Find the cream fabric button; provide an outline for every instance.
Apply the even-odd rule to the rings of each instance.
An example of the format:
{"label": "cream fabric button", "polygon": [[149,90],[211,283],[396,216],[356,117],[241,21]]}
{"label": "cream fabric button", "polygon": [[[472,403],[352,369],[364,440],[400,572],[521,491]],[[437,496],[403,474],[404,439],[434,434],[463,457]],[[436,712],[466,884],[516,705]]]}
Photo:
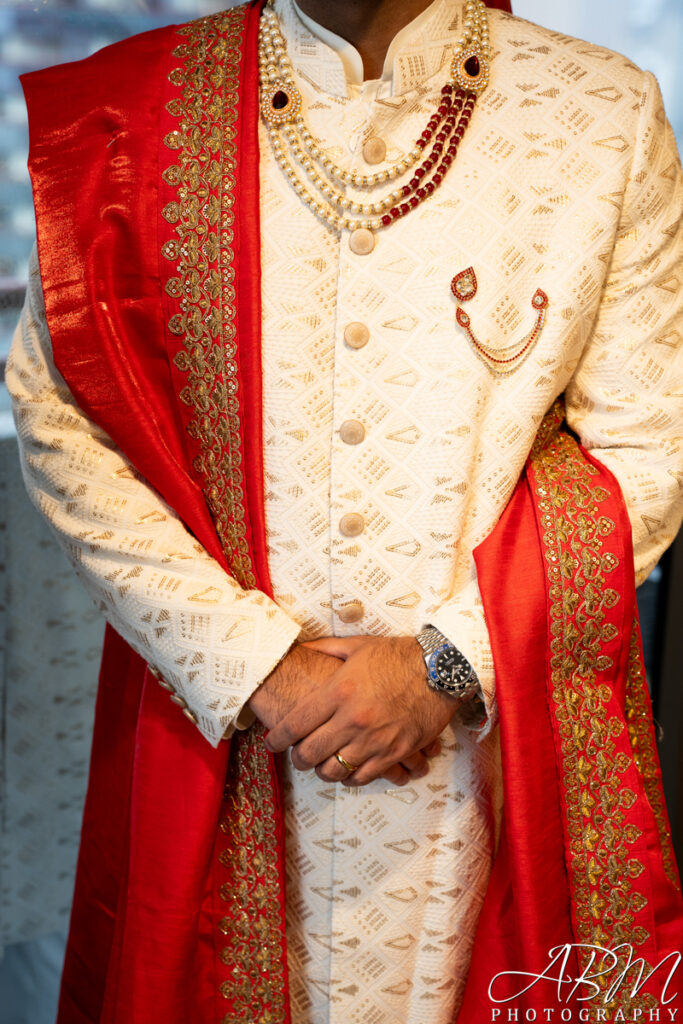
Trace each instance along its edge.
{"label": "cream fabric button", "polygon": [[342,535],[349,537],[354,537],[359,535],[364,531],[365,523],[363,516],[357,513],[344,514],[339,523],[339,528]]}
{"label": "cream fabric button", "polygon": [[358,255],[367,255],[372,252],[375,246],[375,237],[372,231],[366,228],[357,228],[351,234],[349,238],[349,246],[352,252]]}
{"label": "cream fabric button", "polygon": [[360,444],[365,439],[365,429],[360,422],[353,420],[347,420],[342,423],[340,429],[340,437],[344,443],[352,445]]}
{"label": "cream fabric button", "polygon": [[356,601],[345,605],[337,611],[338,618],[344,623],[349,624],[357,622],[364,616],[364,605],[360,602]]}
{"label": "cream fabric button", "polygon": [[171,702],[172,702],[183,709],[187,707],[187,704],[183,697],[177,694],[178,693],[173,693],[170,697]]}
{"label": "cream fabric button", "polygon": [[353,349],[359,349],[365,346],[369,340],[370,336],[370,332],[366,325],[361,322],[351,322],[346,327],[344,331],[344,340],[347,346]]}
{"label": "cream fabric button", "polygon": [[386,157],[386,143],[380,138],[375,136],[368,139],[363,146],[362,151],[363,158],[367,164],[374,165],[378,164],[384,161]]}
{"label": "cream fabric button", "polygon": [[196,714],[187,707],[183,709],[183,713],[192,723],[196,725],[198,720]]}

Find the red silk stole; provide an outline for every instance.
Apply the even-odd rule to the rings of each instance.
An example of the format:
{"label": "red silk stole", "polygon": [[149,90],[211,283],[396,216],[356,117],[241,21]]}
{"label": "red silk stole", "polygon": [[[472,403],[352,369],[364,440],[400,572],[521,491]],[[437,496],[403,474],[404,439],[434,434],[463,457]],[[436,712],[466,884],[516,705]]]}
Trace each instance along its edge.
{"label": "red silk stole", "polygon": [[[261,439],[257,5],[133,38],[77,65],[35,73],[24,80],[31,121],[31,156],[41,269],[55,360],[78,402],[106,431],[212,555],[245,586],[270,590],[266,557]],[[634,603],[628,521],[613,477],[558,431],[557,412],[551,412],[506,514],[476,556],[496,665],[506,797],[504,832],[479,927],[461,1022],[491,1020],[488,982],[501,970],[543,970],[549,947],[567,943],[613,945],[626,940],[653,966],[680,941],[682,916],[636,640],[631,644]],[[285,960],[282,815],[277,771],[255,730],[215,752],[165,698],[137,655],[109,630],[105,648],[80,859],[59,1022],[175,1024],[289,1021]],[[539,986],[525,998],[530,1007],[551,1005]],[[523,603],[515,587],[527,578]]]}

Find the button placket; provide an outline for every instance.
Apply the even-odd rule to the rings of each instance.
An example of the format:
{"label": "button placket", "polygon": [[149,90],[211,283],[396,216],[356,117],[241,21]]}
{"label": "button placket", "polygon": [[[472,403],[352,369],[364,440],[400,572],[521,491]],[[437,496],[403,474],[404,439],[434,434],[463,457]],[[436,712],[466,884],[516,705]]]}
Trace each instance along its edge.
{"label": "button placket", "polygon": [[[363,273],[370,273],[378,242],[377,235],[365,227],[341,232],[337,292],[334,397],[334,420],[338,425],[332,445],[330,471],[330,519],[331,552],[330,578],[335,626],[357,626],[367,614],[362,595],[358,593],[353,574],[360,555],[368,545],[364,508],[359,506],[357,469],[358,461],[365,446],[372,442],[370,425],[359,415],[362,387],[354,387],[363,356],[362,350],[371,343],[371,330],[367,322],[367,313],[349,293],[358,267],[362,265]],[[361,145],[360,140],[366,132],[361,131],[349,169],[363,175],[367,174],[386,158],[386,142],[374,133]],[[346,196],[353,202],[368,202],[368,193],[347,185]],[[372,104],[368,104],[368,125]]]}

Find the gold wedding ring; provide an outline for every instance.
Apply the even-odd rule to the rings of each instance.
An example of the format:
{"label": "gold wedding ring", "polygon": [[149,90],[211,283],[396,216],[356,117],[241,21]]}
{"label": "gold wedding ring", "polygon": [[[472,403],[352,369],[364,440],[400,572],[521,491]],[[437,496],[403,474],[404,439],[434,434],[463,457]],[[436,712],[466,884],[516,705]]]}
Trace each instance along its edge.
{"label": "gold wedding ring", "polygon": [[338,752],[334,756],[340,765],[350,773],[355,772],[360,766],[354,765],[349,762]]}

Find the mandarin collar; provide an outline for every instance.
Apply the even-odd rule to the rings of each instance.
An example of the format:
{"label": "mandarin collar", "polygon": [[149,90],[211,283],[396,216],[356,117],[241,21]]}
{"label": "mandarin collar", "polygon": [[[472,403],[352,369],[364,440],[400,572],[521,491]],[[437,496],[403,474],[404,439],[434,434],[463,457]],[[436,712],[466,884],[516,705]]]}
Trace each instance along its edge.
{"label": "mandarin collar", "polygon": [[315,22],[300,10],[295,0],[275,0],[275,6],[290,59],[296,70],[316,88],[337,98],[383,98],[403,95],[418,88],[448,66],[453,44],[460,36],[465,0],[435,0],[419,15],[397,33],[388,49],[381,79],[363,82],[362,57],[352,44]]}

